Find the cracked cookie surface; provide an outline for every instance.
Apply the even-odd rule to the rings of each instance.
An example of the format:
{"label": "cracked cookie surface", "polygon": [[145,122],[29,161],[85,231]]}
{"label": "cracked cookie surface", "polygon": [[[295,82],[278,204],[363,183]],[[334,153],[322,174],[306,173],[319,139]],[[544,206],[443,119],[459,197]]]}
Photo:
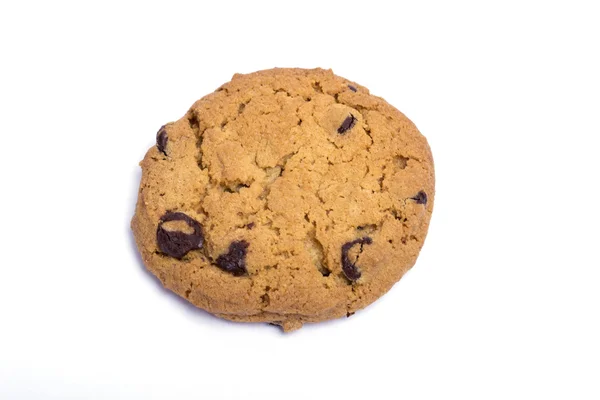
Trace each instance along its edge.
{"label": "cracked cookie surface", "polygon": [[434,200],[434,169],[429,145],[412,122],[396,109],[360,85],[337,76],[329,70],[273,69],[245,75],[235,74],[232,80],[195,103],[182,119],[159,128],[156,145],[149,150],[141,163],[142,177],[132,229],[145,265],[165,286],[197,306],[223,318],[238,321],[262,321],[281,325],[286,331],[300,328],[304,322],[314,322],[350,315],[374,301],[391,288],[415,262],[426,235]]}

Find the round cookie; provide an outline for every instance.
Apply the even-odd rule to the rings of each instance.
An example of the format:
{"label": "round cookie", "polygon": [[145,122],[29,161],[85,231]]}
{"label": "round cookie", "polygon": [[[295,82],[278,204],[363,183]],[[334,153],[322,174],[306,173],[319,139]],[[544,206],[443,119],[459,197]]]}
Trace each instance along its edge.
{"label": "round cookie", "polygon": [[245,75],[236,74],[230,82],[196,102],[182,119],[159,128],[156,146],[150,149],[141,163],[143,173],[132,228],[145,265],[168,288],[195,305],[222,318],[237,321],[262,321],[280,325],[287,331],[300,328],[303,324],[351,315],[386,293],[414,264],[425,239],[433,207],[434,187],[433,161],[427,141],[407,117],[379,97],[371,95],[366,88],[321,69],[272,69]]}

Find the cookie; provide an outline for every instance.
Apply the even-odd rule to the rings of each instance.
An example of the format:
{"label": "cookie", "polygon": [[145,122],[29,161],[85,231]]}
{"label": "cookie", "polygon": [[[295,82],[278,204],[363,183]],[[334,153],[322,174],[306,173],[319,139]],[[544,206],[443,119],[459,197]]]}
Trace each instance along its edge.
{"label": "cookie", "polygon": [[316,322],[354,314],[386,293],[414,264],[425,239],[433,207],[434,193],[434,165],[427,141],[406,116],[362,86],[321,69],[272,69],[244,75],[236,74],[231,81],[196,102],[182,118],[159,128],[155,143],[140,164],[143,171],[132,229],[145,266],[168,288],[195,305],[225,319],[250,322],[259,321],[281,325],[285,331],[296,329],[306,322]]}

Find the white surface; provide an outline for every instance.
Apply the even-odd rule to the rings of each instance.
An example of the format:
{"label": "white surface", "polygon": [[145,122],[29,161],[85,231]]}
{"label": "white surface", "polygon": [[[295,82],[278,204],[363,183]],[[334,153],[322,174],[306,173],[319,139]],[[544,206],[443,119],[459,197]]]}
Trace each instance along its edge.
{"label": "white surface", "polygon": [[[236,5],[217,1],[201,5],[166,2],[167,7],[139,4],[89,2],[27,4],[14,1],[0,4],[0,86],[2,250],[0,266],[0,399],[182,399],[298,399],[305,398],[358,399],[600,399],[600,208],[598,147],[600,131],[599,28],[594,2],[502,2],[445,3],[404,6],[378,3],[279,2],[270,7],[251,1]],[[331,67],[335,73],[365,85],[407,114],[428,138],[436,160],[437,198],[430,233],[416,267],[380,301],[351,318],[307,327],[286,336],[273,326],[229,324],[194,309],[167,292],[142,268],[129,230],[140,174],[138,164],[162,124],[180,118],[194,101],[229,79],[232,74],[277,66]]]}

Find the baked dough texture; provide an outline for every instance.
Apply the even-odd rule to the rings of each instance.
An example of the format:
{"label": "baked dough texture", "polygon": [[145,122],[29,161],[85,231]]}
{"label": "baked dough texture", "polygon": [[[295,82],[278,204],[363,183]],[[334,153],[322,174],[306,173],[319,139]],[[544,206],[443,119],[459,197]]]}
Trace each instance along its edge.
{"label": "baked dough texture", "polygon": [[434,201],[434,172],[432,155],[426,140],[406,116],[362,86],[322,69],[275,69],[233,76],[232,80],[196,102],[182,118],[159,128],[156,146],[149,149],[141,164],[142,176],[132,229],[145,266],[168,288],[195,305],[227,320],[251,322],[268,322],[282,326],[285,332],[299,328],[306,322],[317,322],[354,314],[386,293],[415,263],[426,236]]}

